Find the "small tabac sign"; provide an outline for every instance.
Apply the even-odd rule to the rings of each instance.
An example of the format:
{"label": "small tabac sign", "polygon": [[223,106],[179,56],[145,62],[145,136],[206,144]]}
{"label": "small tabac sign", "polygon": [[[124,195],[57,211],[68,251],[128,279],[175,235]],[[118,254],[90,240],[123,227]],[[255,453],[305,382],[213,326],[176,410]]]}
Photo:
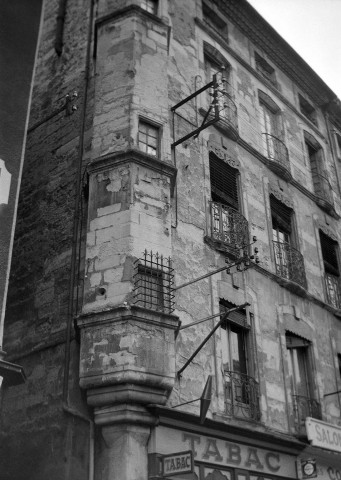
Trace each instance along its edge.
{"label": "small tabac sign", "polygon": [[161,459],[162,465],[162,476],[167,477],[177,475],[179,474],[192,473],[194,465],[193,462],[193,455],[191,450],[187,451],[171,454],[163,455]]}

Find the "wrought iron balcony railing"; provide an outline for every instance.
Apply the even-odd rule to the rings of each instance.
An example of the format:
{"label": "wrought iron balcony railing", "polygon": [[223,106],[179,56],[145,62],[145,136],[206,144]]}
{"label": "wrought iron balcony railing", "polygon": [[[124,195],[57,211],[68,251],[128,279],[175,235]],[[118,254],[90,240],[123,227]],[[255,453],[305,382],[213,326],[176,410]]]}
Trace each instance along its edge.
{"label": "wrought iron balcony railing", "polygon": [[270,166],[274,167],[281,173],[286,174],[286,176],[291,176],[290,171],[290,164],[288,150],[284,143],[276,137],[272,135],[267,133],[263,133],[263,140],[265,144],[267,156],[271,162]]}
{"label": "wrought iron balcony railing", "polygon": [[276,269],[276,274],[281,277],[289,280],[296,283],[306,289],[307,285],[304,264],[304,260],[302,254],[288,243],[284,243],[273,241],[274,252]]}
{"label": "wrought iron balcony railing", "polygon": [[218,104],[220,120],[224,125],[226,123],[228,127],[238,132],[238,125],[237,108],[234,102],[231,98],[227,93],[221,93],[221,96],[218,96]]}
{"label": "wrought iron balcony railing", "polygon": [[226,86],[221,85],[217,93],[216,101],[212,101],[211,108],[209,115],[208,112],[208,108],[204,108],[200,109],[200,113],[204,116],[208,115],[208,121],[216,117],[217,113],[219,116],[219,121],[215,125],[220,128],[229,136],[234,140],[235,140],[239,137],[237,108],[229,93],[228,94],[226,90]]}
{"label": "wrought iron balcony railing", "polygon": [[328,179],[324,175],[315,173],[313,177],[314,189],[315,194],[317,198],[317,202],[320,206],[328,211],[333,208],[334,203],[332,189],[331,185]]}
{"label": "wrought iron balcony railing", "polygon": [[238,418],[246,418],[257,421],[260,419],[259,396],[259,386],[255,379],[247,375],[231,371],[224,371],[225,385],[225,395],[226,413],[231,416]]}
{"label": "wrought iron balcony railing", "polygon": [[325,273],[325,282],[327,301],[330,305],[334,307],[334,308],[341,309],[341,299],[340,278],[337,276],[333,275],[329,273]]}
{"label": "wrought iron balcony railing", "polygon": [[229,248],[232,253],[239,254],[239,250],[249,244],[249,235],[248,222],[245,217],[233,208],[217,202],[211,202],[211,234],[212,240],[222,242]]}
{"label": "wrought iron balcony railing", "polygon": [[295,428],[298,433],[305,433],[305,421],[306,417],[312,417],[316,419],[322,419],[322,414],[321,407],[320,403],[316,400],[305,396],[299,395],[293,395],[293,406],[294,420]]}

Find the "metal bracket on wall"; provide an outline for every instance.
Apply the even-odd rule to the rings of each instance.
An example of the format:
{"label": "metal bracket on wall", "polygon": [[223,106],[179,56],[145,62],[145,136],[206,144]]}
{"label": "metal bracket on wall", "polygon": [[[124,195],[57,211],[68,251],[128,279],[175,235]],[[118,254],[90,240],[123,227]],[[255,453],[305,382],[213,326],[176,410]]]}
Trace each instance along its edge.
{"label": "metal bracket on wall", "polygon": [[226,312],[221,318],[211,331],[205,338],[203,341],[187,361],[183,366],[177,373],[177,377],[180,378],[182,373],[192,361],[202,348],[207,342],[222,323],[228,319],[228,316],[231,312],[240,310],[251,305],[247,302],[245,302],[245,303],[241,305],[228,310]]}
{"label": "metal bracket on wall", "polygon": [[[187,97],[171,108],[171,110],[173,113],[173,137],[175,140],[175,115],[196,127],[193,131],[183,136],[179,139],[175,141],[171,144],[171,147],[174,148],[178,145],[191,137],[196,136],[203,130],[219,121],[220,117],[219,112],[219,105],[218,98],[219,88],[219,84],[217,80],[217,74],[213,75],[213,80],[206,85]],[[176,110],[198,96],[210,88],[214,89],[213,90],[213,100],[210,105],[208,110],[200,126],[195,125],[186,118],[177,112]],[[212,119],[207,121],[210,114],[214,116]]]}

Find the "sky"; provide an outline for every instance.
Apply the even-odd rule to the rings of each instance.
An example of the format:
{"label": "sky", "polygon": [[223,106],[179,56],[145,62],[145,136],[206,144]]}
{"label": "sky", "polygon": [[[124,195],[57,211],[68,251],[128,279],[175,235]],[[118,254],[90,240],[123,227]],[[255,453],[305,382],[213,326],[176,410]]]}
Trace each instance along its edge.
{"label": "sky", "polygon": [[295,50],[313,69],[341,100],[341,0],[247,0],[261,15]]}

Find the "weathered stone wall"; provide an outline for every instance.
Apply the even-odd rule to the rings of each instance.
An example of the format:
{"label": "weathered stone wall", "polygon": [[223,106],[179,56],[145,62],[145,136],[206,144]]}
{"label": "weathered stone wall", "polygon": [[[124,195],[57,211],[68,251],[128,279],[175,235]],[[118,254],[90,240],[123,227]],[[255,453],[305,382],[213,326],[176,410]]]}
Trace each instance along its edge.
{"label": "weathered stone wall", "polygon": [[[0,479],[86,478],[88,462],[88,423],[62,411],[66,320],[68,310],[71,251],[75,200],[81,109],[70,116],[65,116],[65,94],[79,90],[79,107],[87,93],[82,175],[87,165],[89,176],[89,199],[82,201],[81,218],[89,217],[83,225],[81,250],[84,285],[82,316],[78,324],[82,328],[81,353],[76,340],[72,340],[69,403],[85,414],[87,409],[78,385],[79,357],[82,388],[88,389],[88,404],[105,410],[106,402],[119,404],[121,398],[144,405],[150,392],[164,404],[173,387],[168,406],[199,398],[209,373],[214,376],[213,396],[209,416],[227,422],[236,422],[225,415],[224,379],[222,369],[222,337],[219,329],[178,379],[175,375],[217,322],[216,318],[181,331],[175,340],[176,317],[129,313],[133,290],[133,263],[146,248],[173,258],[177,286],[223,266],[226,257],[204,239],[211,234],[209,203],[211,197],[208,142],[216,142],[229,157],[239,162],[241,208],[259,248],[260,268],[230,275],[223,272],[176,291],[175,313],[184,325],[219,312],[220,297],[238,305],[247,302],[246,316],[253,333],[252,370],[260,388],[261,423],[249,428],[291,432],[292,418],[291,387],[287,379],[285,335],[286,330],[312,341],[314,357],[314,390],[326,420],[337,424],[341,408],[334,396],[323,401],[324,393],[336,390],[337,353],[341,353],[341,336],[337,318],[325,304],[322,260],[317,229],[322,227],[341,241],[338,219],[326,214],[315,202],[309,162],[304,147],[303,129],[313,135],[322,146],[336,201],[339,192],[323,114],[318,112],[319,130],[299,113],[298,90],[288,76],[276,68],[277,90],[262,81],[254,69],[254,50],[259,51],[228,18],[229,46],[227,50],[194,20],[201,15],[200,1],[161,0],[157,19],[141,10],[139,1],[104,0],[97,3],[95,59],[91,60],[88,92],[84,92],[85,59],[89,13],[82,0],[69,0],[65,25],[63,54],[58,58],[53,49],[58,1],[46,3],[42,41],[39,53],[18,218],[5,329],[5,347],[11,358],[24,366],[28,378],[25,385],[2,389],[1,457],[5,459]],[[238,110],[239,141],[230,138],[226,131],[213,126],[171,151],[173,119],[169,109],[206,82],[203,47],[205,41],[220,51],[231,66],[231,94]],[[275,275],[269,196],[274,189],[293,204],[298,249],[303,254],[309,293],[290,291]],[[270,96],[280,109],[283,138],[289,152],[291,177],[284,180],[269,169],[262,149],[258,89]],[[136,152],[139,116],[159,124],[161,135],[160,158],[153,159]],[[193,101],[181,109],[184,117],[192,121],[203,121],[196,107],[207,103],[207,95]],[[191,129],[187,121],[177,119],[174,127],[176,139]],[[113,463],[100,440],[102,473],[106,473],[106,461]],[[104,436],[114,443],[121,432],[103,428]],[[137,383],[130,392],[115,388],[129,381]],[[199,414],[198,402],[181,408]],[[116,412],[101,411],[103,425]],[[149,432],[146,427],[141,434],[143,449]],[[176,174],[170,165],[177,167],[176,189],[172,185]]]}
{"label": "weathered stone wall", "polygon": [[[65,333],[68,311],[73,224],[76,215],[83,213],[75,212],[76,176],[79,160],[79,138],[84,95],[91,95],[91,81],[87,93],[83,90],[88,36],[89,8],[83,1],[68,1],[64,27],[64,43],[62,56],[58,56],[54,49],[58,1],[45,2],[43,26],[37,61],[24,166],[19,203],[5,325],[5,340],[4,347],[9,359],[23,366],[27,379],[24,385],[2,388],[2,402],[0,467],[2,479],[83,478],[87,475],[88,461],[89,423],[62,410],[62,398],[64,371]],[[74,338],[71,343],[71,361],[68,400],[73,407],[86,414],[86,408],[79,389],[78,359],[79,355],[77,344]],[[78,91],[77,110],[68,117],[65,108],[65,95]],[[85,126],[86,138],[91,128],[91,113],[86,112]],[[89,148],[89,141],[85,138],[84,149]]]}

